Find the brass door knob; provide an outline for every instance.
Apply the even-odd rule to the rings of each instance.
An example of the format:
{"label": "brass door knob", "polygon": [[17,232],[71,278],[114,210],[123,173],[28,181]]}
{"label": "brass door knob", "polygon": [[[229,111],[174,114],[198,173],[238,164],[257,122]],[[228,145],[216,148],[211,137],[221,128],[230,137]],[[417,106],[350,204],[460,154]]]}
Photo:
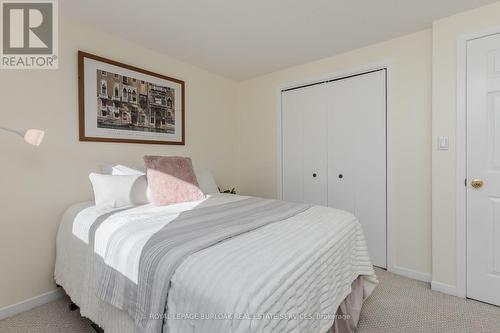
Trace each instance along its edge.
{"label": "brass door knob", "polygon": [[471,186],[474,188],[478,189],[482,187],[484,184],[484,182],[482,180],[478,179],[473,179],[471,182]]}

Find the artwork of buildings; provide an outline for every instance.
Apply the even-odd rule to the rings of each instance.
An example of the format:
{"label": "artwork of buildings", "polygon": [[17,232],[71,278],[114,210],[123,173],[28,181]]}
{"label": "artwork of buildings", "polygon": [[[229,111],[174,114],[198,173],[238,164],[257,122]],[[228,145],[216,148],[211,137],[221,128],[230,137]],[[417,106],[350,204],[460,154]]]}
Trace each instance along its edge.
{"label": "artwork of buildings", "polygon": [[168,133],[175,134],[175,92],[173,88],[166,87],[129,77],[101,70],[97,70],[97,109],[98,113],[97,118],[97,127],[102,128]]}

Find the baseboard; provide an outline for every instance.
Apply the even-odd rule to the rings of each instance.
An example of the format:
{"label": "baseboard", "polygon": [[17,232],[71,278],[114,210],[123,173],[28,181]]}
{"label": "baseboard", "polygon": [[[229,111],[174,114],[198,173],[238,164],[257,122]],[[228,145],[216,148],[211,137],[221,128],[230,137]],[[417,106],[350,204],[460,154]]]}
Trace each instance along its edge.
{"label": "baseboard", "polygon": [[430,281],[431,283],[431,275],[413,270],[405,268],[399,266],[395,266],[390,268],[389,267],[388,271],[393,273],[399,275],[412,279],[429,283]]}
{"label": "baseboard", "polygon": [[10,317],[15,315],[29,310],[60,298],[64,296],[64,291],[60,288],[53,290],[48,292],[20,302],[15,304],[0,308],[0,320]]}
{"label": "baseboard", "polygon": [[443,283],[435,281],[431,281],[431,288],[432,290],[440,292],[446,294],[462,298],[465,298],[465,295],[459,291],[457,287],[456,286]]}

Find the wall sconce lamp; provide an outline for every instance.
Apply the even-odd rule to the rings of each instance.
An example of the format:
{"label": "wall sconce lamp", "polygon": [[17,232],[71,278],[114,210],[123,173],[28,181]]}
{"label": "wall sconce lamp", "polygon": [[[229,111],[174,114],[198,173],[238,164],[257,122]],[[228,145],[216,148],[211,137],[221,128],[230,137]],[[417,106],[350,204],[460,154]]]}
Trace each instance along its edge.
{"label": "wall sconce lamp", "polygon": [[12,133],[19,136],[23,138],[26,143],[36,146],[38,146],[42,143],[45,133],[43,130],[37,129],[29,129],[24,133],[20,132],[20,131],[5,127],[1,126],[0,125],[0,130],[1,130]]}

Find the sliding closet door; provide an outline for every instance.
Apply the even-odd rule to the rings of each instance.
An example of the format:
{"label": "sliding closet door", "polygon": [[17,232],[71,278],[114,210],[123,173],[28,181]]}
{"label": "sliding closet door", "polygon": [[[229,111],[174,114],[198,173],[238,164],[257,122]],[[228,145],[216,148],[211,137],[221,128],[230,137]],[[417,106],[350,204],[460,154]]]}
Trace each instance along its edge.
{"label": "sliding closet door", "polygon": [[345,210],[353,213],[360,221],[364,230],[373,264],[382,267],[386,267],[386,70],[369,73],[327,83],[328,109],[327,113],[328,133],[328,206]]}
{"label": "sliding closet door", "polygon": [[308,87],[286,91],[282,92],[282,160],[283,200],[295,202],[302,202],[327,206],[327,141],[325,85],[321,84]]}

